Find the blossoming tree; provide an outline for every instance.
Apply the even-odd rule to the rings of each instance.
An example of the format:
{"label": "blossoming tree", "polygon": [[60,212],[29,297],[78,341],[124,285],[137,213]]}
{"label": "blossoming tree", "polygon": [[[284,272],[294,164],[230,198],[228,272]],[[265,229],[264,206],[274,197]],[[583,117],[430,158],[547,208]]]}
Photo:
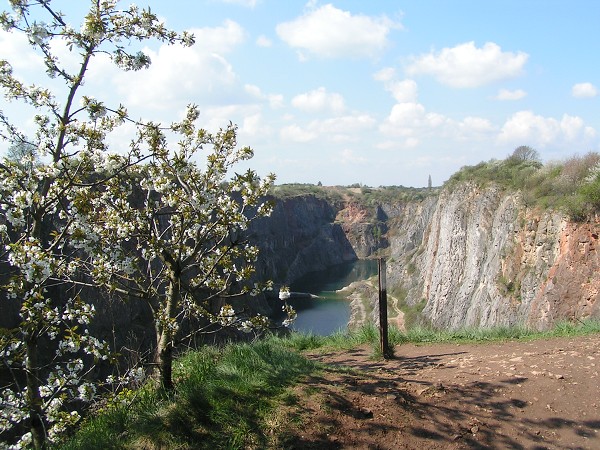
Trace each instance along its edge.
{"label": "blossoming tree", "polygon": [[[248,240],[247,231],[250,221],[269,215],[273,206],[266,196],[275,178],[271,175],[261,180],[252,169],[240,174],[231,172],[236,163],[251,158],[253,153],[250,147],[237,147],[235,126],[231,125],[213,134],[195,126],[199,114],[197,108],[189,106],[185,120],[171,126],[169,131],[179,137],[177,148],[170,151],[166,147],[166,135],[159,128],[141,130],[140,139],[153,144],[153,157],[145,163],[130,167],[118,177],[110,179],[88,212],[89,221],[81,234],[98,236],[98,242],[90,270],[96,283],[104,285],[115,292],[143,299],[152,310],[156,329],[156,363],[162,387],[169,389],[173,386],[171,373],[173,353],[182,318],[203,318],[210,324],[232,327],[245,331],[268,326],[268,319],[250,310],[235,312],[229,301],[232,297],[253,296],[270,287],[270,283],[251,282],[258,251]],[[204,165],[197,164],[201,156],[207,160]],[[213,300],[218,300],[217,312],[211,304]],[[293,311],[284,304],[284,310],[293,315]]]}
{"label": "blossoming tree", "polygon": [[[89,369],[85,361],[107,358],[108,346],[89,334],[87,328],[95,309],[79,295],[75,280],[89,257],[85,250],[93,247],[96,236],[80,234],[91,199],[88,194],[124,170],[151,155],[152,148],[133,147],[125,157],[106,156],[105,136],[128,119],[126,108],[119,106],[112,108],[80,92],[89,67],[98,54],[109,55],[114,63],[126,70],[140,70],[151,63],[143,52],[130,51],[128,45],[133,40],[157,39],[164,42],[191,45],[194,37],[186,33],[180,34],[167,30],[154,13],[134,6],[119,11],[116,0],[91,0],[89,12],[79,30],[70,26],[61,12],[53,8],[52,0],[9,0],[13,11],[0,13],[0,24],[7,31],[24,33],[32,47],[41,53],[48,77],[60,80],[62,88],[49,89],[20,82],[8,61],[0,60],[0,84],[7,98],[33,107],[36,132],[26,133],[12,122],[7,111],[0,111],[0,136],[12,146],[17,145],[33,147],[40,158],[37,162],[4,160],[0,165],[0,207],[2,211],[0,264],[5,268],[2,302],[16,302],[20,311],[20,324],[0,332],[0,367],[11,376],[12,383],[0,388],[0,433],[4,436],[21,435],[16,447],[32,445],[39,450],[55,439],[65,428],[79,419],[79,415],[71,406],[71,399],[88,400],[94,396],[94,385],[84,379]],[[78,55],[79,63],[73,72],[55,55],[55,41],[65,43],[73,55]],[[40,355],[40,345],[53,350],[49,354]]]}

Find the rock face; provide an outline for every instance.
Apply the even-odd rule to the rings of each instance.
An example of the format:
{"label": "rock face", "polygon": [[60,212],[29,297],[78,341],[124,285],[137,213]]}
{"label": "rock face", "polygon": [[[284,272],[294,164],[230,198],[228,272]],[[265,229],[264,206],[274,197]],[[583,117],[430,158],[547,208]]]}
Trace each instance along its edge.
{"label": "rock face", "polygon": [[[357,192],[340,196],[334,201],[312,195],[299,195],[278,200],[272,215],[252,224],[248,237],[260,249],[256,277],[262,280],[271,279],[277,284],[289,284],[307,273],[356,259],[383,256],[387,258],[388,293],[393,296],[395,309],[402,308],[414,315],[417,309],[426,322],[441,328],[508,326],[519,324],[542,329],[562,320],[579,320],[591,317],[600,318],[600,217],[585,223],[572,223],[556,212],[531,210],[525,207],[518,193],[510,193],[494,187],[483,188],[469,183],[421,196],[419,200],[389,199],[376,202],[361,199]],[[281,304],[272,292],[272,298],[253,298],[251,309],[267,315],[278,312]],[[18,319],[16,310],[4,301],[0,326],[6,326]],[[133,307],[127,314],[119,313],[119,317],[128,317],[127,321],[143,324],[148,318]]]}
{"label": "rock face", "polygon": [[600,259],[598,248],[599,221],[592,223],[577,225],[568,222],[561,224],[557,254],[545,277],[540,284],[536,295],[532,297],[529,318],[529,323],[543,327],[563,318],[576,319],[590,317],[600,317]]}
{"label": "rock face", "polygon": [[542,329],[562,320],[584,319],[591,316],[600,317],[598,298],[600,289],[600,255],[598,251],[599,222],[580,224],[571,223],[557,213],[531,211],[522,206],[519,195],[506,193],[497,188],[482,189],[466,183],[450,192],[444,190],[437,199],[431,197],[424,202],[404,206],[404,213],[397,215],[389,225],[389,242],[388,285],[406,292],[405,302],[410,305],[426,301],[422,315],[434,326],[442,328],[506,326],[520,324]]}
{"label": "rock face", "polygon": [[358,202],[350,200],[345,202],[339,210],[336,217],[336,222],[340,223],[348,240],[359,258],[366,258],[374,256],[382,249],[387,248],[389,244],[385,236],[388,230],[387,222],[390,217],[385,213],[383,205],[377,205],[373,208],[369,209],[362,205]]}
{"label": "rock face", "polygon": [[288,284],[309,272],[321,270],[336,264],[356,260],[357,255],[341,225],[335,222],[337,207],[324,200],[311,195],[307,195],[278,200],[271,216],[254,223],[250,232],[250,239],[257,244],[260,250],[257,264],[258,276],[263,279],[271,279],[277,283]]}
{"label": "rock face", "polygon": [[450,190],[444,189],[437,195],[427,195],[418,200],[406,201],[401,199],[375,203],[364,202],[354,193],[335,203],[309,194],[279,200],[272,216],[257,223],[251,234],[260,246],[259,276],[288,284],[306,273],[355,259],[382,256],[387,258],[388,291],[406,308],[425,305],[421,315],[425,322],[439,328],[482,327],[521,325],[542,329],[562,320],[574,320],[600,316],[600,259],[599,246],[600,222],[597,218],[587,223],[572,223],[557,212],[531,210],[524,206],[519,193],[508,192],[496,187],[482,188],[467,182]]}

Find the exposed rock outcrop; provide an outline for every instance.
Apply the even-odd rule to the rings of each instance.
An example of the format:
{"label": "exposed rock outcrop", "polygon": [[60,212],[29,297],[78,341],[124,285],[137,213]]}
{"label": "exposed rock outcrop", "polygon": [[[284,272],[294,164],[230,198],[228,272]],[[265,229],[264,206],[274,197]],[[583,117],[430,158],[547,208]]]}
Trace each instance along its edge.
{"label": "exposed rock outcrop", "polygon": [[411,212],[398,216],[395,224],[389,224],[390,260],[388,267],[388,283],[407,292],[405,302],[410,305],[426,300],[423,316],[433,325],[442,328],[506,326],[520,324],[538,328],[545,328],[561,320],[583,319],[592,316],[599,317],[600,257],[598,250],[599,220],[583,224],[571,223],[557,212],[528,210],[523,206],[518,193],[508,193],[493,187],[484,189],[465,183],[451,191],[444,190],[439,197],[404,207]]}
{"label": "exposed rock outcrop", "polygon": [[389,244],[386,237],[388,230],[387,221],[389,217],[385,212],[382,205],[377,205],[374,207],[368,208],[354,200],[346,199],[346,201],[338,212],[336,218],[336,222],[340,223],[348,240],[351,244],[356,254],[360,258],[365,258],[374,256],[382,249],[388,248]]}
{"label": "exposed rock outcrop", "polygon": [[[439,328],[480,327],[521,324],[537,328],[546,328],[561,320],[579,320],[591,317],[600,318],[600,218],[596,217],[586,223],[573,223],[557,212],[527,209],[523,204],[520,194],[493,187],[481,188],[474,184],[466,183],[448,189],[424,192],[409,199],[387,195],[382,201],[366,200],[358,192],[335,188],[337,193],[336,201],[328,200],[331,196],[299,195],[279,199],[271,216],[252,223],[248,238],[260,248],[256,277],[262,280],[271,279],[277,284],[290,284],[307,273],[359,258],[383,256],[387,258],[388,293],[394,296],[394,308],[409,311],[411,317],[420,312],[425,321]],[[263,314],[276,313],[280,307],[277,298],[252,298],[250,308]],[[148,319],[135,307],[127,308],[127,323],[145,323]],[[3,308],[4,322],[17,320],[17,313],[6,303]]]}
{"label": "exposed rock outcrop", "polygon": [[256,242],[260,250],[257,266],[258,276],[263,279],[271,279],[278,283],[288,284],[309,272],[322,270],[330,266],[358,259],[357,255],[341,225],[335,221],[338,210],[336,206],[323,199],[310,195],[279,199],[271,216],[260,220],[253,224],[250,234],[252,240]]}
{"label": "exposed rock outcrop", "polygon": [[420,315],[426,322],[440,328],[479,327],[525,325],[543,329],[561,320],[574,320],[600,316],[600,257],[598,239],[600,223],[597,218],[587,223],[573,223],[558,212],[527,209],[523,204],[520,194],[492,186],[482,188],[470,182],[427,194],[409,200],[388,196],[382,201],[365,200],[359,190],[342,190],[336,202],[312,195],[302,195],[279,200],[272,216],[256,224],[252,234],[260,246],[259,276],[288,284],[307,273],[355,259],[382,256],[387,257],[388,291],[396,296],[395,305],[411,311],[411,317],[425,305]]}

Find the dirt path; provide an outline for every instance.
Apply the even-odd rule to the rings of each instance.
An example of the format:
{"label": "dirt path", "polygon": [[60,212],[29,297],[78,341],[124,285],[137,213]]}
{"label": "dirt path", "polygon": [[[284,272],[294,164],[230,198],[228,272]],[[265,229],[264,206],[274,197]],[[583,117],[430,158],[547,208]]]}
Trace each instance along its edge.
{"label": "dirt path", "polygon": [[[350,292],[347,297],[350,302],[351,308],[350,320],[348,324],[349,328],[356,328],[373,321],[373,305],[377,304],[378,292],[378,288],[371,279],[357,281],[338,291],[339,293]],[[405,328],[404,313],[401,309],[399,299],[387,293],[388,305],[388,320],[390,324],[395,326],[400,330],[404,332]]]}
{"label": "dirt path", "polygon": [[294,425],[285,443],[286,448],[320,449],[600,449],[600,335],[555,339],[542,341],[471,345],[441,344],[417,346],[406,345],[395,348],[396,358],[387,362],[370,359],[370,350],[365,348],[350,351],[310,356],[337,368],[323,372],[323,376],[309,380],[297,389],[298,404],[290,407],[286,414]]}

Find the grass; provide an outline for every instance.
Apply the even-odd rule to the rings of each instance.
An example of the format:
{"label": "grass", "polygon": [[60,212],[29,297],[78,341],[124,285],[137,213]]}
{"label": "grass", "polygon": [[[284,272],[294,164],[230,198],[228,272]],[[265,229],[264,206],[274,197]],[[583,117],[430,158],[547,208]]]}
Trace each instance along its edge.
{"label": "grass", "polygon": [[[557,323],[551,330],[539,331],[520,326],[485,328],[466,328],[455,330],[436,330],[430,327],[416,326],[404,332],[393,326],[389,328],[388,339],[391,347],[407,343],[419,344],[497,342],[512,340],[527,340],[585,335],[595,333],[600,333],[600,320],[587,320],[589,321],[561,322]],[[298,351],[322,349],[326,351],[331,349],[336,350],[350,349],[363,345],[371,345],[374,357],[379,357],[379,329],[370,323],[355,330],[335,333],[329,336],[318,336],[310,334],[293,333],[290,337],[282,338],[282,344]]]}
{"label": "grass", "polygon": [[[273,336],[251,343],[232,343],[222,347],[207,347],[185,354],[174,364],[175,390],[169,393],[159,390],[150,382],[134,393],[134,399],[126,405],[112,407],[98,412],[86,420],[76,434],[60,448],[72,450],[79,449],[204,449],[277,448],[278,439],[285,435],[286,421],[276,414],[277,408],[283,406],[293,407],[299,401],[297,392],[290,389],[310,375],[318,374],[323,366],[302,356],[301,351],[320,349],[325,350],[338,350],[351,349],[361,345],[371,345],[377,358],[379,338],[378,329],[372,325],[366,325],[352,332],[339,332],[328,336],[294,333],[284,337]],[[406,343],[466,343],[514,340],[526,340],[600,333],[600,320],[573,323],[561,322],[551,330],[540,332],[521,327],[503,327],[484,330],[478,329],[465,329],[453,331],[441,331],[423,327],[416,327],[405,333],[390,327],[389,340],[391,346]]]}
{"label": "grass", "polygon": [[173,393],[167,393],[157,389],[150,383],[143,387],[130,405],[110,408],[87,420],[71,440],[61,448],[66,449],[184,449],[211,448],[227,449],[268,447],[269,435],[264,424],[275,405],[294,401],[286,389],[300,378],[317,370],[317,364],[284,346],[279,339],[267,339],[250,344],[231,344],[221,348],[205,347],[198,351],[188,353],[177,360],[174,367],[176,387]]}

